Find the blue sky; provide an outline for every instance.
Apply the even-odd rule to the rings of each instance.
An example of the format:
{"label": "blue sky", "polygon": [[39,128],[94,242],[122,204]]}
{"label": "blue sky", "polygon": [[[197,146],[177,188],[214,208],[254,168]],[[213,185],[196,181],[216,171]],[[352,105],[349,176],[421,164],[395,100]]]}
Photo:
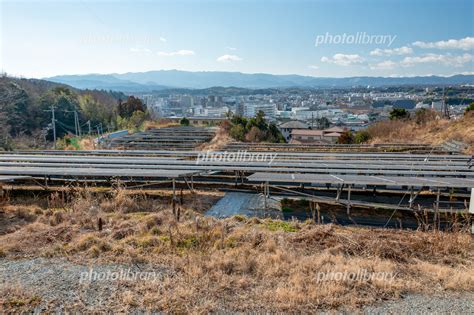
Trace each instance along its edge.
{"label": "blue sky", "polygon": [[[18,1],[0,0],[1,20],[1,70],[8,73],[28,77],[43,77],[61,74],[116,73],[169,69],[196,71],[237,71],[249,73],[296,74],[325,77],[443,75],[474,72],[474,1],[452,0],[413,1],[398,0],[266,1],[178,1]],[[366,43],[355,40],[365,34]]]}

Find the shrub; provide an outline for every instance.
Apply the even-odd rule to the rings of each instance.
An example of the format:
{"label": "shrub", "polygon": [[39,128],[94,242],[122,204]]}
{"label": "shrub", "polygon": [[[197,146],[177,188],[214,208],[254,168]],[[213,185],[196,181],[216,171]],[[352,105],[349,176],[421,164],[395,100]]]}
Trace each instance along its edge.
{"label": "shrub", "polygon": [[240,141],[244,141],[245,139],[245,133],[246,135],[245,128],[241,125],[234,125],[230,130],[229,135],[233,138]]}
{"label": "shrub", "polygon": [[401,108],[394,108],[390,113],[390,120],[405,119],[409,118],[410,116],[409,112],[405,109]]}
{"label": "shrub", "polygon": [[470,104],[465,110],[465,114],[466,114],[471,111],[474,111],[474,102]]}
{"label": "shrub", "polygon": [[351,131],[344,131],[338,138],[337,143],[340,144],[350,144],[354,143],[354,137]]}
{"label": "shrub", "polygon": [[188,120],[186,117],[183,117],[180,121],[180,125],[183,126],[189,126],[190,124],[189,118]]}
{"label": "shrub", "polygon": [[370,136],[369,132],[366,130],[361,130],[356,133],[354,139],[355,143],[359,144],[364,143],[370,140],[371,137]]}
{"label": "shrub", "polygon": [[436,114],[434,111],[426,109],[420,109],[415,112],[415,122],[419,125],[424,125],[430,121],[434,120],[436,118]]}

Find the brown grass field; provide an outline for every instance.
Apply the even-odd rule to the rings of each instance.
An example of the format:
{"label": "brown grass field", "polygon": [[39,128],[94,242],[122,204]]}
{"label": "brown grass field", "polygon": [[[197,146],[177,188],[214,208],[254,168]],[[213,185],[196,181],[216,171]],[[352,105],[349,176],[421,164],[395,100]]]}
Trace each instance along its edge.
{"label": "brown grass field", "polygon": [[[292,222],[236,216],[222,221],[202,214],[218,197],[210,195],[185,195],[183,205],[173,214],[168,196],[159,200],[127,195],[121,188],[112,196],[100,197],[82,192],[70,201],[65,201],[56,193],[46,200],[14,200],[4,202],[0,209],[0,260],[20,260],[42,257],[49,259],[61,258],[71,262],[95,266],[108,263],[155,266],[168,270],[159,282],[141,281],[120,284],[108,304],[93,311],[126,312],[137,310],[180,313],[235,312],[313,312],[319,310],[356,310],[365,305],[386,300],[395,300],[408,293],[474,292],[474,248],[471,235],[464,230],[454,232],[373,229],[332,225],[318,225],[312,222]],[[54,311],[54,303],[48,303],[40,293],[35,293],[13,284],[3,284],[0,290],[0,308],[5,312],[26,312],[41,304],[46,304],[46,310]],[[394,275],[389,279],[318,281],[319,274],[329,272],[356,273],[361,270]],[[65,309],[69,311],[91,311],[85,305],[72,305]],[[101,231],[98,227],[99,217],[104,223]]]}
{"label": "brown grass field", "polygon": [[372,138],[370,143],[414,143],[438,145],[449,140],[457,140],[466,143],[468,146],[465,153],[474,154],[474,112],[471,111],[465,114],[461,119],[452,121],[444,119],[427,119],[421,123],[413,119],[409,120],[390,120],[382,121],[372,125],[367,129]]}

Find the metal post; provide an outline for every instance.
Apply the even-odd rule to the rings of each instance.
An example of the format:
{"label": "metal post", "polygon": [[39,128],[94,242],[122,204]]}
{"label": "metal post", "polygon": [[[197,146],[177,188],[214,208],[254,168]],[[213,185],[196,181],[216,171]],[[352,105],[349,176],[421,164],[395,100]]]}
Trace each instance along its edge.
{"label": "metal post", "polygon": [[439,209],[440,197],[440,190],[438,187],[436,197],[436,211],[440,210]]}
{"label": "metal post", "polygon": [[172,182],[173,198],[173,200],[176,200],[176,187],[175,180],[173,177]]}
{"label": "metal post", "polygon": [[351,205],[351,186],[353,185],[348,185],[348,191],[347,208],[347,215],[350,215]]}
{"label": "metal post", "polygon": [[267,208],[267,193],[268,181],[264,183],[264,209],[266,212]]}
{"label": "metal post", "polygon": [[337,203],[339,201],[344,185],[343,183],[341,186],[337,188],[336,199]]}
{"label": "metal post", "polygon": [[434,221],[434,227],[437,227],[438,225],[439,208],[440,198],[440,188],[437,189],[436,202],[435,208]]}
{"label": "metal post", "polygon": [[474,234],[474,219],[472,217],[474,217],[474,188],[471,188],[471,196],[470,200],[469,213],[471,214],[471,223],[472,221],[471,233]]}
{"label": "metal post", "polygon": [[90,120],[87,122],[88,126],[88,130],[90,136],[92,132],[91,127],[91,122]]}

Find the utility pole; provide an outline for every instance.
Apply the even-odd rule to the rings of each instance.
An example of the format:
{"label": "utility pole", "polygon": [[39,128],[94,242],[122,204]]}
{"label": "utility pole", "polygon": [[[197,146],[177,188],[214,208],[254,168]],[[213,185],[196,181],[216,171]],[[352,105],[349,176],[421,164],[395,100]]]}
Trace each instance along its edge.
{"label": "utility pole", "polygon": [[52,105],[51,104],[52,120],[53,136],[54,144],[54,149],[56,149],[56,132],[55,115],[54,106]]}
{"label": "utility pole", "polygon": [[76,138],[78,135],[78,131],[77,116],[77,112],[75,111],[73,111],[74,115],[75,132]]}
{"label": "utility pole", "polygon": [[56,149],[56,126],[55,121],[56,123],[55,114],[55,110],[54,105],[51,105],[51,109],[49,110],[43,110],[48,112],[50,111],[52,115],[51,124],[51,128],[52,126],[53,133],[54,149]]}
{"label": "utility pole", "polygon": [[76,130],[76,136],[81,136],[81,126],[80,126],[78,114],[76,110],[75,109],[74,114]]}
{"label": "utility pole", "polygon": [[64,111],[68,113],[73,113],[74,115],[75,134],[77,136],[81,136],[82,134],[81,128],[79,120],[79,116],[78,115],[77,110],[73,110],[75,111]]}
{"label": "utility pole", "polygon": [[90,136],[92,131],[91,128],[91,123],[90,119],[87,123],[88,125],[88,130],[90,132],[88,132]]}
{"label": "utility pole", "polygon": [[444,118],[450,119],[450,116],[448,104],[446,102],[446,94],[444,86],[442,94],[443,92],[442,106],[441,111]]}

